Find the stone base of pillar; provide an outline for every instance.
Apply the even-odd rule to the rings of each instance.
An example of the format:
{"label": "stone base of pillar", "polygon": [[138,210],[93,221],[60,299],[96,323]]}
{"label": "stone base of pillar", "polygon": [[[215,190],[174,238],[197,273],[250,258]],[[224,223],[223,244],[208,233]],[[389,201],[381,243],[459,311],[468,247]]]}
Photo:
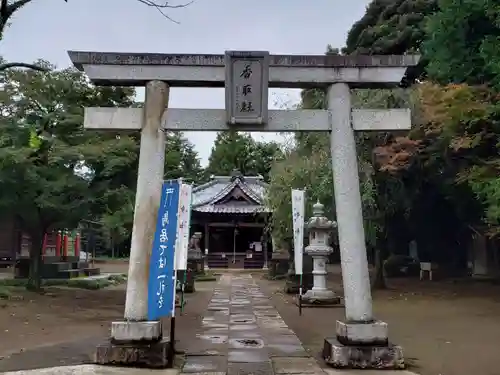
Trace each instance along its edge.
{"label": "stone base of pillar", "polygon": [[302,297],[302,303],[303,307],[323,307],[338,306],[342,300],[332,291],[328,290],[316,290],[312,289],[307,291]]}
{"label": "stone base of pillar", "polygon": [[153,341],[159,341],[162,337],[162,325],[160,321],[118,321],[116,322],[112,322],[111,327],[111,340],[114,342],[130,342]]}
{"label": "stone base of pillar", "polygon": [[348,323],[337,321],[336,332],[336,337],[332,338],[326,338],[324,342],[323,357],[330,366],[337,368],[350,368],[354,369],[358,368],[369,369],[401,369],[405,368],[403,352],[402,347],[388,343],[387,332],[387,324],[383,322],[377,321],[366,323]]}
{"label": "stone base of pillar", "polygon": [[156,369],[169,368],[173,368],[173,363],[169,363],[168,354],[170,347],[170,342],[166,339],[156,341],[130,342],[129,343],[112,341],[98,346],[96,351],[94,360],[96,364],[105,365],[139,367]]}
{"label": "stone base of pillar", "polygon": [[120,321],[111,323],[111,338],[108,342],[98,346],[94,358],[95,363],[103,365],[115,365],[152,368],[165,368],[172,367],[173,363],[168,363],[168,354],[170,346],[169,340],[162,339],[163,335],[162,330],[162,325],[160,321]]}

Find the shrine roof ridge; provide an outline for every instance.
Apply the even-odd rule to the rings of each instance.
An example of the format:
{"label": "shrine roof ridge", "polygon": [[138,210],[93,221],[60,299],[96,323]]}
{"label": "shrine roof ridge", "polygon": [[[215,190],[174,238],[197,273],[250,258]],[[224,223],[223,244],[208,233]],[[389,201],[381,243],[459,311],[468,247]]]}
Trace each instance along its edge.
{"label": "shrine roof ridge", "polygon": [[[81,51],[68,51],[68,55],[76,68],[83,71],[83,65],[146,65],[183,66],[196,66],[223,67],[225,64],[225,54],[179,54],[145,53],[103,52]],[[346,68],[350,67],[355,68],[382,67],[408,67],[417,65],[420,59],[420,55],[349,55],[345,56],[337,55],[270,55],[270,66],[281,67],[303,67]]]}

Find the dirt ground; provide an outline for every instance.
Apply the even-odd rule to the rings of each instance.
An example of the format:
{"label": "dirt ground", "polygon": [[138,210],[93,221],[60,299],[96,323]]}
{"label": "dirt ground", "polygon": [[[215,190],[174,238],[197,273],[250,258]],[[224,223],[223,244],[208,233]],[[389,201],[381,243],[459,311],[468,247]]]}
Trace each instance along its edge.
{"label": "dirt ground", "polygon": [[[391,341],[403,346],[408,361],[412,370],[422,375],[469,375],[474,372],[483,375],[498,375],[500,371],[496,362],[500,332],[500,287],[484,283],[437,281],[433,282],[403,279],[389,281],[390,290],[374,292],[374,309],[376,317],[389,323]],[[20,290],[15,294],[22,298],[12,301],[0,301],[0,372],[89,362],[96,345],[109,338],[110,321],[122,319],[126,287],[122,285],[98,291],[49,288],[47,295],[39,295]],[[293,329],[306,348],[321,361],[320,354],[325,336],[334,335],[336,319],[343,319],[343,308],[324,308],[304,309],[301,318],[291,296],[282,294],[283,281],[270,281],[261,279],[263,273],[254,273],[263,292],[271,296],[271,300],[289,327]],[[188,296],[185,314],[177,318],[179,349],[185,349],[201,324],[201,320],[213,292],[214,282],[197,283],[197,293]],[[99,265],[104,272],[126,273],[128,265],[124,262],[113,262]],[[329,287],[342,294],[340,271],[334,268],[329,281]]]}
{"label": "dirt ground", "polygon": [[[46,295],[33,294],[22,289],[14,291],[19,298],[11,301],[0,301],[0,372],[74,364],[88,363],[97,345],[108,338],[111,320],[122,320],[125,298],[125,285],[121,285],[96,291],[56,288],[46,289]],[[196,328],[201,325],[202,316],[213,293],[215,282],[197,283],[197,292],[186,296],[187,303],[183,316],[178,315],[176,320],[178,348],[182,349],[195,335]],[[114,272],[127,273],[127,263],[99,264],[103,272]],[[167,330],[170,324],[165,324]]]}
{"label": "dirt ground", "polygon": [[[376,317],[389,323],[390,340],[402,346],[411,369],[422,375],[469,375],[473,373],[484,375],[500,375],[500,367],[497,363],[500,332],[500,287],[482,282],[457,282],[437,281],[433,282],[403,279],[389,281],[390,290],[374,292],[374,312]],[[260,280],[259,283],[266,294],[272,294],[272,300],[283,319],[296,334],[310,352],[321,360],[320,354],[325,336],[335,336],[335,321],[344,317],[344,308],[314,308],[304,309],[302,317],[298,315],[298,308],[293,302],[293,297],[282,293],[283,281],[274,281]],[[340,270],[336,270],[329,280],[329,287],[342,295]]]}

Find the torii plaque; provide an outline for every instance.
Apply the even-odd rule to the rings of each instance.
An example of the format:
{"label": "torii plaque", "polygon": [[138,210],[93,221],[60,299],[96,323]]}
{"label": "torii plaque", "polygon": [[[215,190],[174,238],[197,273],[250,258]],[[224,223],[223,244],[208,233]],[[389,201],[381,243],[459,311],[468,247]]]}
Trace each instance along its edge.
{"label": "torii plaque", "polygon": [[269,71],[269,52],[255,51],[227,51],[225,54],[225,94],[227,123],[231,125],[262,125],[267,123],[268,119],[268,93]]}

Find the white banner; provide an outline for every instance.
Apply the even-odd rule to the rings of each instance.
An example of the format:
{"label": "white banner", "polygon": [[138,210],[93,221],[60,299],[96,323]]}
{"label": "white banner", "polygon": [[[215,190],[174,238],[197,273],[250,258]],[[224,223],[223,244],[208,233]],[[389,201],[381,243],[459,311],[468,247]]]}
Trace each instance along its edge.
{"label": "white banner", "polygon": [[294,255],[295,273],[298,275],[302,275],[303,271],[303,250],[304,228],[305,202],[305,191],[292,189],[292,215],[293,227],[294,249]]}
{"label": "white banner", "polygon": [[187,259],[190,229],[191,207],[192,189],[192,185],[188,184],[182,184],[180,190],[178,218],[178,237],[176,251],[176,270],[187,270]]}

